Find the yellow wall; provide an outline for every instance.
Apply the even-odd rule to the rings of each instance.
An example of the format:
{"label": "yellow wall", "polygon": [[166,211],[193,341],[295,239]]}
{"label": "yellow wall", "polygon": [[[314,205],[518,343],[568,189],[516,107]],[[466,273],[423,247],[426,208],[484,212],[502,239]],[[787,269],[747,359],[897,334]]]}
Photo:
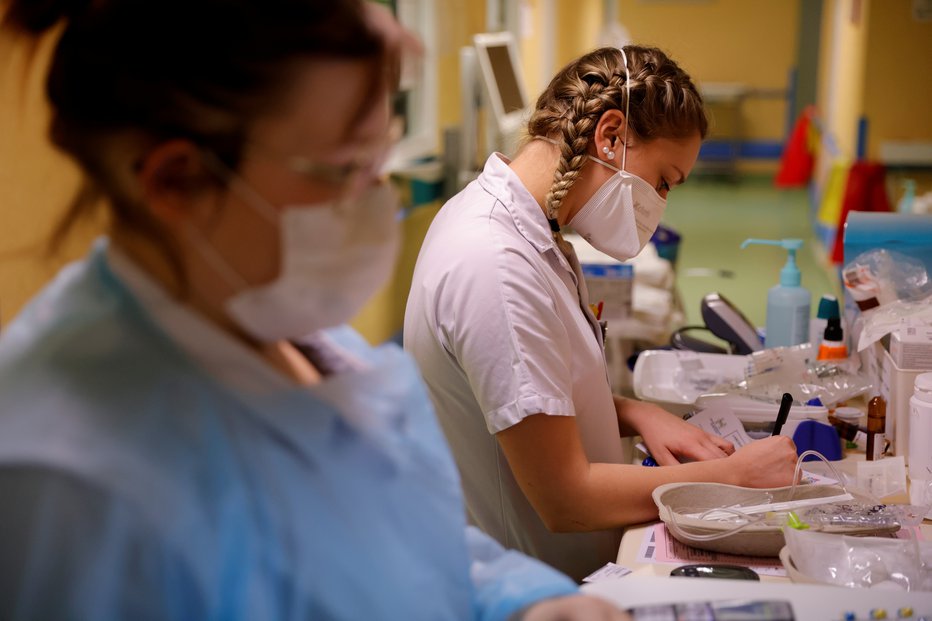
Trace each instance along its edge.
{"label": "yellow wall", "polygon": [[441,207],[439,203],[416,208],[404,219],[402,227],[402,245],[393,277],[368,303],[351,323],[369,342],[374,344],[382,342],[394,336],[403,326],[405,306],[410,288],[415,264],[421,244],[434,217]]}
{"label": "yellow wall", "polygon": [[830,80],[830,70],[834,20],[831,16],[835,13],[835,5],[838,0],[823,0],[823,4],[820,33],[818,68],[817,73],[818,78],[816,100],[817,106],[823,113],[828,99]]}
{"label": "yellow wall", "polygon": [[0,174],[0,322],[6,324],[58,269],[65,262],[83,254],[87,249],[90,241],[102,228],[101,223],[88,223],[76,230],[59,253],[50,258],[44,252],[49,233],[78,188],[80,176],[76,167],[52,147],[46,136],[50,112],[44,94],[47,66],[57,35],[46,36],[37,44],[29,44],[8,32],[0,32]]}
{"label": "yellow wall", "polygon": [[552,69],[551,74],[575,58],[596,47],[602,24],[603,13],[601,0],[557,0],[556,5],[556,42],[555,65]]}
{"label": "yellow wall", "polygon": [[822,43],[819,98],[818,106],[839,150],[839,156],[847,160],[853,160],[856,156],[858,119],[863,115],[863,102],[866,42],[872,4],[869,0],[825,0],[823,12],[823,23],[827,22],[822,34],[829,33]]}
{"label": "yellow wall", "polygon": [[[823,187],[834,164],[853,161],[856,155],[858,119],[864,115],[868,120],[868,159],[879,159],[881,143],[885,141],[907,141],[932,142],[932,117],[929,113],[929,103],[932,99],[932,24],[918,22],[912,19],[912,0],[860,1],[860,14],[854,13],[857,0],[824,0],[819,76],[818,105],[832,139],[838,146],[840,151],[835,160],[824,149],[819,156],[817,182]],[[917,194],[932,191],[932,174],[924,170],[899,171],[888,173],[888,191],[894,204],[903,195],[902,179],[911,178],[917,182]],[[853,23],[853,16],[861,17],[857,24]]]}
{"label": "yellow wall", "polygon": [[[783,89],[787,88],[790,69],[795,65],[797,24],[800,0],[716,0],[708,2],[644,2],[640,0],[619,0],[619,18],[636,43],[654,45],[666,51],[698,82],[732,82],[763,89]],[[746,101],[743,110],[745,136],[749,139],[780,140],[784,137],[787,107],[783,99],[753,99]]]}
{"label": "yellow wall", "polygon": [[[552,33],[546,31],[545,7],[548,3],[541,0],[520,0],[528,19],[529,32],[521,32],[520,49],[525,82],[529,98],[532,104],[547,85],[554,74],[568,62],[597,46],[600,33],[604,24],[602,0],[553,0]],[[543,66],[548,60],[544,47],[552,60],[549,66]]]}
{"label": "yellow wall", "polygon": [[[601,0],[555,0],[555,41],[544,41],[544,19],[542,13],[543,2],[539,0],[522,0],[528,19],[529,31],[519,34],[519,51],[528,97],[533,102],[546,85],[541,78],[543,72],[541,50],[541,45],[554,45],[554,66],[547,68],[547,75],[553,75],[558,68],[574,58],[595,47],[602,20]],[[486,31],[486,0],[451,0],[437,3],[437,34],[438,70],[437,81],[439,130],[459,124],[461,118],[459,52],[461,47],[472,45],[472,35]]]}
{"label": "yellow wall", "polygon": [[473,34],[485,32],[486,14],[484,0],[448,0],[436,3],[437,31],[436,35],[437,53],[437,68],[436,85],[438,96],[438,132],[447,127],[459,124],[461,116],[460,91],[460,68],[459,55],[461,47],[471,45]]}
{"label": "yellow wall", "polygon": [[912,0],[885,0],[872,3],[867,30],[865,62],[867,79],[863,94],[863,112],[869,120],[868,156],[878,158],[880,142],[887,140],[914,140],[932,142],[932,22],[920,23],[912,18]]}
{"label": "yellow wall", "polygon": [[540,46],[544,36],[544,21],[541,9],[542,0],[522,0],[522,20],[526,19],[530,22],[524,25],[527,29],[522,28],[519,38],[519,51],[521,58],[525,86],[529,100],[533,102],[541,90],[546,86],[541,77],[543,59],[540,53]]}

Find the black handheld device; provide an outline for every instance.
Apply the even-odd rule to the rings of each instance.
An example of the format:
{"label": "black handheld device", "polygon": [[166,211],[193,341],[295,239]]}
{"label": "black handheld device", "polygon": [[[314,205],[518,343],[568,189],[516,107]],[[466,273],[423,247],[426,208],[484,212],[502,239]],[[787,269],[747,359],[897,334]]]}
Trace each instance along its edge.
{"label": "black handheld device", "polygon": [[759,581],[760,579],[758,574],[750,568],[738,565],[718,564],[690,564],[677,567],[672,570],[670,576],[730,579],[738,579]]}

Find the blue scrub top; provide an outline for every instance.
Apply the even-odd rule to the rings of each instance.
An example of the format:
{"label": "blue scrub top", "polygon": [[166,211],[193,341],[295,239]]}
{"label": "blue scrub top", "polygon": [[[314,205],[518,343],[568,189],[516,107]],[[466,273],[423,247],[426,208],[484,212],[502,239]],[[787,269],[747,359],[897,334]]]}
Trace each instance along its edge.
{"label": "blue scrub top", "polygon": [[103,241],[86,260],[69,266],[1,333],[0,349],[0,617],[18,619],[374,619],[500,619],[541,598],[575,592],[575,583],[543,564],[510,550],[466,525],[458,475],[412,361],[396,346],[371,347],[346,327],[328,334],[365,365],[327,377],[318,385],[244,394],[226,386],[197,364],[156,323],[108,267]]}

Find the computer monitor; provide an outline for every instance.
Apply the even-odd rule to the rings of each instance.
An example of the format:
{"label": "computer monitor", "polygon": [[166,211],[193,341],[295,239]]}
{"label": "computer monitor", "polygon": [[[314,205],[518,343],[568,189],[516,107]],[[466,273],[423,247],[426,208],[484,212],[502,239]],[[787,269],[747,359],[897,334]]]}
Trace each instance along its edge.
{"label": "computer monitor", "polygon": [[495,118],[500,135],[505,138],[510,138],[519,131],[526,119],[526,110],[528,103],[523,80],[514,35],[509,32],[478,34],[473,37],[477,58],[491,110]]}

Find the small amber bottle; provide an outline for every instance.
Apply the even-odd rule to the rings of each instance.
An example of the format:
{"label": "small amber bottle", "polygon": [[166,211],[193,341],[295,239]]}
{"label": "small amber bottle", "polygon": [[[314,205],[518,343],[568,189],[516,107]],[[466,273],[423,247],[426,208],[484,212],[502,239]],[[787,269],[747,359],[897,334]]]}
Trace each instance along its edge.
{"label": "small amber bottle", "polygon": [[867,437],[866,460],[877,460],[883,457],[885,438],[884,432],[885,428],[886,404],[885,400],[881,396],[876,396],[869,401],[868,406],[867,426],[868,432]]}

